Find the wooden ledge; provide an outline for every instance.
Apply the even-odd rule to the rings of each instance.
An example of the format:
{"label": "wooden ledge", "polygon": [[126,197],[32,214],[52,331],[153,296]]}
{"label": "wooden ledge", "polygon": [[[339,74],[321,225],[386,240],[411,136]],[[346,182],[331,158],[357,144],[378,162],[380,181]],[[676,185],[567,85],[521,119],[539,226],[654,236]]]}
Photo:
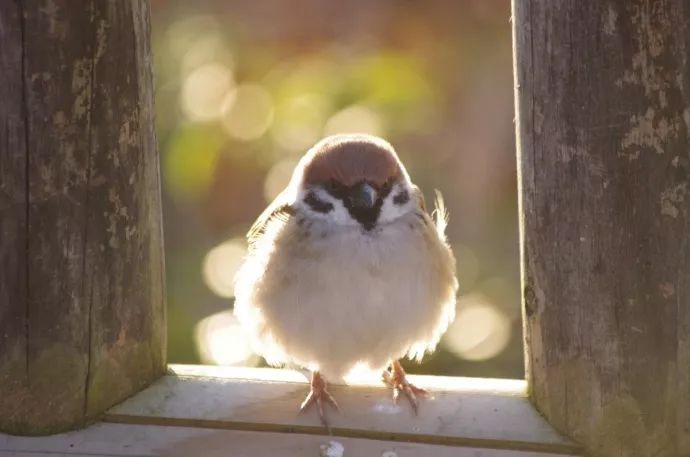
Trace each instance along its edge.
{"label": "wooden ledge", "polygon": [[0,457],[191,457],[195,456],[212,457],[274,457],[316,457],[324,454],[321,450],[326,446],[340,446],[344,457],[546,457],[561,457],[556,455],[523,451],[483,449],[415,443],[335,437],[301,434],[209,429],[205,428],[99,423],[83,430],[38,438],[19,437],[0,434]]}
{"label": "wooden ledge", "polygon": [[[329,411],[333,436],[496,449],[577,455],[582,451],[578,445],[558,434],[536,411],[526,397],[526,382],[518,380],[417,376],[410,376],[412,382],[433,392],[434,398],[422,400],[419,416],[414,416],[406,403],[393,404],[390,391],[380,384],[372,385],[373,379],[358,380],[356,385],[333,385],[330,390],[340,404],[341,412]],[[199,428],[326,435],[328,431],[320,425],[314,411],[298,415],[298,406],[307,393],[306,378],[298,372],[288,370],[172,365],[169,373],[145,390],[107,412],[103,421],[127,424],[192,427]]]}

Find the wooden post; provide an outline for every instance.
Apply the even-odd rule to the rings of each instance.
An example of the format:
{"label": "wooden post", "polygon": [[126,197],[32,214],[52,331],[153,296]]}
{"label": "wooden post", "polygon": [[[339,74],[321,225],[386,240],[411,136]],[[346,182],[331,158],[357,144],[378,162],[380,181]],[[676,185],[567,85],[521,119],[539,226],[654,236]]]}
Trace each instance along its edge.
{"label": "wooden post", "polygon": [[518,152],[520,179],[523,297],[528,382],[533,403],[555,427],[583,444],[591,455],[662,456],[690,455],[690,7],[685,0],[513,0]]}
{"label": "wooden post", "polygon": [[83,425],[112,405],[133,394],[165,372],[165,312],[158,155],[154,132],[148,1],[140,0],[38,1],[0,1],[0,430],[8,433],[39,434],[55,432]]}

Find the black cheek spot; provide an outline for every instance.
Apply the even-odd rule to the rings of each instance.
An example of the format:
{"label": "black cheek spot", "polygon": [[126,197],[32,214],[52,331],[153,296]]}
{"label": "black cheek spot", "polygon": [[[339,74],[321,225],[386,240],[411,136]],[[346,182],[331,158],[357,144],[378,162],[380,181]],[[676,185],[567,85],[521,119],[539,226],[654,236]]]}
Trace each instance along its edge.
{"label": "black cheek spot", "polygon": [[405,190],[404,190],[393,197],[393,202],[398,205],[402,205],[408,202],[410,198],[409,193]]}
{"label": "black cheek spot", "polygon": [[320,213],[327,213],[334,209],[331,203],[321,200],[317,197],[315,193],[310,192],[304,197],[304,202],[313,210]]}

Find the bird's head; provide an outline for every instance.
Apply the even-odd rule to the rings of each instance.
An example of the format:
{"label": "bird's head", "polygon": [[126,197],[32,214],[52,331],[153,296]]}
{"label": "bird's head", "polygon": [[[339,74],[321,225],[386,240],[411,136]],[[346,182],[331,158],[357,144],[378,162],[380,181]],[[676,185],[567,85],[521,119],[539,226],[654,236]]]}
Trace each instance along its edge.
{"label": "bird's head", "polygon": [[380,225],[388,223],[416,209],[420,205],[414,194],[414,188],[404,167],[391,145],[377,136],[359,135],[336,135],[325,138],[310,149],[301,160],[292,177],[291,186],[296,190],[295,203],[313,219],[321,219],[336,225],[359,226],[368,231]]}

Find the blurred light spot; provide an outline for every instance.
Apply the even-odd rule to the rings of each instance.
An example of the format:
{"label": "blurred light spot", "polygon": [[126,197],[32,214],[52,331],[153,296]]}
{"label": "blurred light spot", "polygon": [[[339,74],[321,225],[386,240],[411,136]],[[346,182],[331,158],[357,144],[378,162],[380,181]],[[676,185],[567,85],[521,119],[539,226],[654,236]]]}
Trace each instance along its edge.
{"label": "blurred light spot", "polygon": [[219,32],[219,23],[214,17],[201,15],[197,16],[188,16],[176,21],[169,26],[166,32],[166,38],[170,54],[174,56],[183,56],[192,48],[200,36],[208,37],[217,35]]}
{"label": "blurred light spot", "polygon": [[365,133],[380,136],[382,135],[382,120],[378,113],[368,107],[359,105],[352,105],[336,113],[328,120],[324,129],[324,136],[340,133]]}
{"label": "blurred light spot", "polygon": [[266,131],[272,122],[274,113],[272,100],[269,94],[262,86],[254,84],[244,84],[237,87],[235,91],[226,98],[226,103],[223,109],[222,125],[228,134],[237,139],[244,141],[250,141],[261,137]]}
{"label": "blurred light spot", "polygon": [[205,283],[209,289],[219,296],[230,298],[234,296],[234,277],[239,269],[246,254],[246,249],[244,240],[240,239],[234,239],[221,244],[210,250],[206,255],[203,262],[203,278]]}
{"label": "blurred light spot", "polygon": [[290,98],[277,107],[272,132],[277,143],[287,151],[303,153],[319,139],[324,124],[328,109],[328,102],[324,97],[317,94],[306,94],[296,97]]}
{"label": "blurred light spot", "polygon": [[293,171],[298,162],[297,158],[288,157],[277,162],[272,166],[267,175],[264,184],[264,196],[266,201],[270,202],[288,185]]}
{"label": "blurred light spot", "polygon": [[225,65],[218,63],[210,63],[202,66],[190,73],[184,81],[181,96],[181,107],[187,119],[195,121],[207,121],[215,119],[220,116],[225,99],[233,85],[232,73]]}
{"label": "blurred light spot", "polygon": [[511,327],[509,319],[492,305],[485,297],[476,294],[472,294],[459,299],[457,315],[455,321],[451,326],[444,338],[444,345],[453,352],[464,359],[475,361],[485,360],[497,356],[506,346],[511,336]]}
{"label": "blurred light spot", "polygon": [[237,319],[231,311],[224,311],[204,318],[195,326],[195,340],[202,363],[221,365],[257,365],[258,357],[253,354],[249,341]]}
{"label": "blurred light spot", "polygon": [[195,197],[206,191],[212,179],[220,152],[223,136],[218,130],[202,127],[187,126],[176,132],[169,142],[163,159],[163,175],[167,187],[172,194],[178,196]]}
{"label": "blurred light spot", "polygon": [[233,61],[232,56],[220,34],[214,33],[212,34],[207,33],[194,40],[187,50],[184,54],[182,60],[182,68],[183,76],[206,64],[217,62],[221,62],[229,68],[232,68]]}
{"label": "blurred light spot", "polygon": [[488,297],[495,303],[502,304],[501,308],[509,317],[514,318],[520,315],[521,310],[520,299],[519,284],[510,282],[507,278],[500,276],[495,276],[485,280],[478,284],[476,289],[480,291]]}
{"label": "blurred light spot", "polygon": [[470,247],[462,244],[453,244],[452,248],[457,260],[457,274],[461,290],[466,293],[472,289],[478,279],[479,273],[479,260]]}

